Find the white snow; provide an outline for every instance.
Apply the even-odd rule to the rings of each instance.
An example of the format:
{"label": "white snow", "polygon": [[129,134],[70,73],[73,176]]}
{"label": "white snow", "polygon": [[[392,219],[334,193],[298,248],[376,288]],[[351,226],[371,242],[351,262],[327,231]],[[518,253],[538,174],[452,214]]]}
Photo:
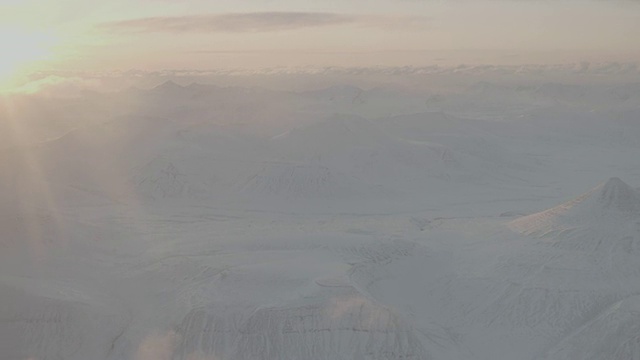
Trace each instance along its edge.
{"label": "white snow", "polygon": [[0,112],[8,139],[0,152],[0,358],[11,360],[64,360],[411,359],[478,360],[503,359],[640,359],[640,191],[640,92],[637,84],[494,83],[487,81],[456,92],[431,93],[339,85],[320,90],[298,92],[204,85],[181,86],[171,81],[149,90],[127,90],[110,94],[88,93],[80,99],[45,99],[34,96],[14,100],[28,111]]}

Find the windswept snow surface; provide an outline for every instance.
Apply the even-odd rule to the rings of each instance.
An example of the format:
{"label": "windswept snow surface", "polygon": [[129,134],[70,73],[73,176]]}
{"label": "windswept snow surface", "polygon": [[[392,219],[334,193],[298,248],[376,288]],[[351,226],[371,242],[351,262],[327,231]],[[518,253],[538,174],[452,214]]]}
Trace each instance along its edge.
{"label": "windswept snow surface", "polygon": [[423,92],[338,85],[321,90],[295,92],[168,82],[149,90],[133,89],[108,94],[86,93],[80,98],[54,99],[31,96],[13,98],[14,109],[2,109],[3,142],[0,164],[0,358],[10,360],[193,360],[360,359],[527,360],[640,359],[640,92],[638,84],[480,83],[458,92]]}

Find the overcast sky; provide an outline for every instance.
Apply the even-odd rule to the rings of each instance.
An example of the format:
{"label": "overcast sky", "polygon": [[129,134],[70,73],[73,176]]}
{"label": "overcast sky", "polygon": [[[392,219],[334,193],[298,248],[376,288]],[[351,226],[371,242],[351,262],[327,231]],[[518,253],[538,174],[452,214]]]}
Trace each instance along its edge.
{"label": "overcast sky", "polygon": [[324,66],[389,66],[472,63],[555,63],[577,61],[633,61],[640,58],[640,1],[542,0],[273,0],[100,0],[0,0],[0,22],[54,33],[58,40],[55,60],[49,66],[94,70],[186,68],[201,69],[224,67]]}

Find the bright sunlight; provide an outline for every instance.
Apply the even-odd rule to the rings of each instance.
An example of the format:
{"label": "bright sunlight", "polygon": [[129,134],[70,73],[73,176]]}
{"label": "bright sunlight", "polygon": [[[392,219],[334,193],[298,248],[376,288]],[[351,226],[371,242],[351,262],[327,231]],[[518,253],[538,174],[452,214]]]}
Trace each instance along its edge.
{"label": "bright sunlight", "polygon": [[44,32],[34,31],[13,27],[0,28],[0,46],[3,50],[2,56],[0,56],[0,90],[8,90],[22,73],[33,69],[34,65],[52,58],[52,50],[57,41],[55,36]]}

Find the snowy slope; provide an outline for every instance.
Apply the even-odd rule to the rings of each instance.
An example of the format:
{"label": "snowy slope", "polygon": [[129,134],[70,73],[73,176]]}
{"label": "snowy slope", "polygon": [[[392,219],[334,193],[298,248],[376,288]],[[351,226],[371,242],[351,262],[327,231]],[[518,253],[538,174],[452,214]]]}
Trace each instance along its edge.
{"label": "snowy slope", "polygon": [[509,223],[510,228],[529,236],[528,240],[538,239],[537,243],[528,245],[522,250],[505,259],[504,270],[512,271],[528,269],[534,270],[525,277],[510,276],[512,282],[495,302],[486,311],[498,315],[492,321],[544,329],[550,334],[555,332],[559,338],[553,341],[544,358],[553,359],[612,358],[638,358],[637,349],[632,345],[634,337],[629,332],[634,323],[633,319],[637,293],[639,289],[637,262],[640,255],[637,251],[640,234],[638,223],[640,216],[640,194],[618,178],[612,178],[576,199],[542,212],[520,218]]}
{"label": "snowy slope", "polygon": [[63,283],[41,283],[25,278],[7,278],[2,277],[0,281],[0,290],[2,294],[2,307],[0,307],[0,332],[2,340],[2,356],[6,359],[70,359],[105,358],[113,351],[114,343],[122,333],[127,322],[127,314],[105,304],[104,298],[91,298],[78,289]]}
{"label": "snowy slope", "polygon": [[618,178],[611,179],[577,198],[548,210],[518,219],[510,223],[510,227],[525,234],[550,239],[555,246],[588,251],[623,251],[629,253],[637,253],[640,239],[640,229],[637,222],[640,217],[640,194],[631,187]]}
{"label": "snowy slope", "polygon": [[639,317],[640,313],[638,300],[638,296],[631,296],[613,304],[596,317],[569,336],[552,349],[545,355],[544,359],[600,359],[604,358],[613,359],[627,359],[631,360],[640,359],[640,351],[638,347]]}

